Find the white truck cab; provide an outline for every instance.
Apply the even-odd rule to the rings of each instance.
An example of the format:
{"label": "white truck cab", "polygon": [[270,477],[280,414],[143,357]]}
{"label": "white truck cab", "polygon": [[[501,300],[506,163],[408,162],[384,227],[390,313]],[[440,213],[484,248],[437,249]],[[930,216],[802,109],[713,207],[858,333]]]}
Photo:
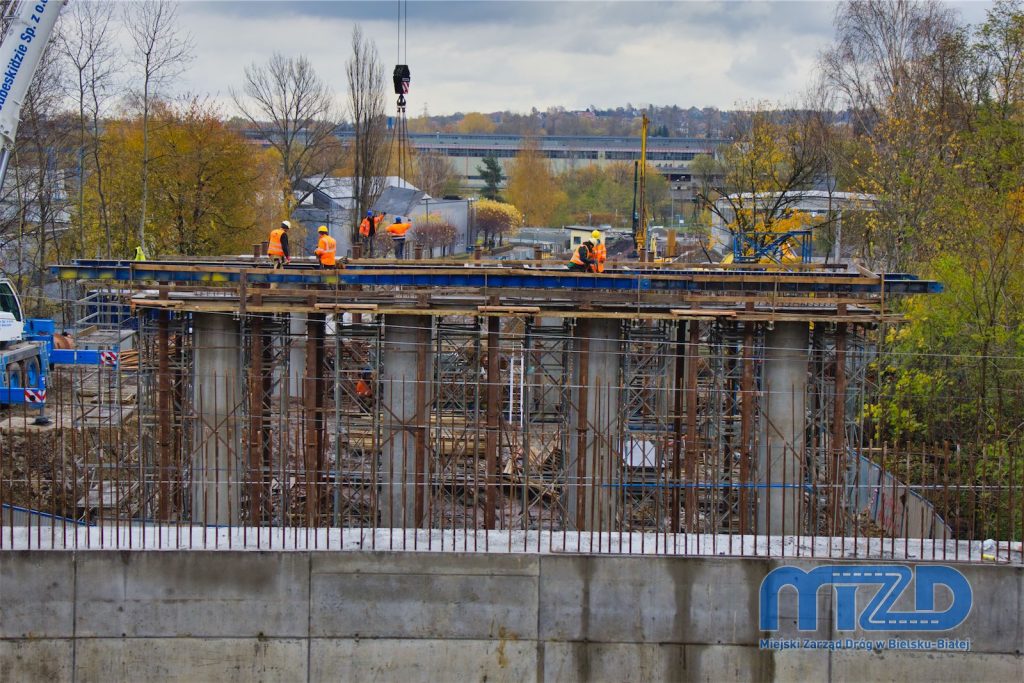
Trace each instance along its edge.
{"label": "white truck cab", "polygon": [[11,282],[6,279],[0,279],[0,345],[6,345],[12,342],[21,341],[24,337],[25,320],[19,298]]}

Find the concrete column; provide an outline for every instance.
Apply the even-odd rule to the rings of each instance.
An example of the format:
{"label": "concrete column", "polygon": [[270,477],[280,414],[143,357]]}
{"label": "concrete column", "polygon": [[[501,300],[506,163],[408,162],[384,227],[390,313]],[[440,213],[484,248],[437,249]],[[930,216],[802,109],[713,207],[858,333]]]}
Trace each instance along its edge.
{"label": "concrete column", "polygon": [[618,529],[617,517],[619,492],[615,487],[620,478],[622,438],[620,426],[622,422],[620,399],[621,341],[620,321],[585,319],[578,322],[576,330],[572,399],[570,409],[570,428],[574,430],[570,439],[568,470],[569,487],[567,505],[569,524],[576,529],[602,531]]}
{"label": "concrete column", "polygon": [[301,397],[303,390],[303,381],[306,365],[306,327],[307,319],[305,315],[293,313],[289,319],[289,334],[291,341],[288,370],[289,378],[288,393],[290,397]]}
{"label": "concrete column", "polygon": [[798,524],[802,507],[801,483],[806,421],[806,391],[809,355],[808,324],[799,322],[775,323],[774,329],[766,332],[763,369],[764,393],[758,450],[758,505],[757,512],[758,532],[764,534],[793,534],[801,531]]}
{"label": "concrete column", "polygon": [[192,521],[199,524],[240,524],[240,492],[238,438],[241,427],[235,408],[239,403],[239,379],[241,375],[239,347],[240,343],[239,323],[226,314],[197,314],[193,318],[194,342],[194,377],[192,399],[196,417],[195,424],[196,446],[192,461]]}
{"label": "concrete column", "polygon": [[[427,492],[417,490],[416,481],[425,481],[425,452],[417,456],[417,445],[422,452],[425,448],[423,428],[428,418],[426,402],[433,393],[431,387],[433,354],[430,348],[430,318],[426,316],[387,315],[384,320],[385,330],[381,368],[382,427],[383,441],[380,477],[382,482],[380,507],[382,527],[418,527],[417,507],[421,513],[427,508],[422,501]],[[416,505],[418,494],[422,504]],[[424,344],[426,353],[420,353]]]}

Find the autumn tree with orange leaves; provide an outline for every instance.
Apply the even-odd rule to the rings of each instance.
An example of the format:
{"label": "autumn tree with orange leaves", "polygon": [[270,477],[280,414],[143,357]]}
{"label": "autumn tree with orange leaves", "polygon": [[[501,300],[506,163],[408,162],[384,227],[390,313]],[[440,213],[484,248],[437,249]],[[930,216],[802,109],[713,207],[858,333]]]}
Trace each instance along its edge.
{"label": "autumn tree with orange leaves", "polygon": [[[261,149],[224,124],[213,107],[204,100],[194,99],[179,103],[155,102],[151,114],[148,151],[149,176],[146,255],[211,255],[248,252],[251,245],[265,238],[266,230],[280,218],[284,180],[272,152]],[[142,121],[135,119],[110,122],[101,141],[105,199],[110,217],[114,254],[124,257],[134,254],[137,223],[142,197],[137,177],[143,161]],[[104,228],[94,221],[85,226],[87,246],[105,244]],[[87,203],[99,201],[93,188],[89,185],[84,189]]]}

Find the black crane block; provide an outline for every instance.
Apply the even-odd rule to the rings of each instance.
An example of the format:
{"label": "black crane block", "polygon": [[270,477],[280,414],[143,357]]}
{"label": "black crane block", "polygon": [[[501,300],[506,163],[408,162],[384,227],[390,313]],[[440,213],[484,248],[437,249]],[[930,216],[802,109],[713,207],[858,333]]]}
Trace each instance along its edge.
{"label": "black crane block", "polygon": [[411,77],[408,65],[401,64],[395,66],[393,73],[394,94],[402,95],[407,94],[409,91]]}

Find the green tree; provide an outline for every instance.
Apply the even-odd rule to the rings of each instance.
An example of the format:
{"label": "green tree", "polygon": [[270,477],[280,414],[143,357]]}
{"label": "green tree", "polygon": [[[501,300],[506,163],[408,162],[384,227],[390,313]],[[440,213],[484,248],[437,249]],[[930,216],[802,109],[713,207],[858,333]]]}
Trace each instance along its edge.
{"label": "green tree", "polygon": [[931,500],[961,534],[1021,539],[1020,523],[1004,513],[1012,504],[1006,482],[1021,481],[1024,464],[1021,437],[1024,430],[1024,398],[1019,389],[1024,369],[1024,205],[1024,64],[1020,51],[1024,15],[1019,2],[999,2],[989,12],[987,21],[971,33],[957,27],[936,41],[941,64],[932,59],[914,61],[912,70],[904,73],[900,91],[874,98],[870,126],[852,127],[837,150],[848,164],[841,175],[852,187],[869,189],[878,195],[880,209],[872,213],[864,241],[881,245],[883,262],[916,269],[944,284],[943,293],[909,300],[901,306],[908,322],[888,332],[881,356],[870,372],[873,385],[866,411],[874,438],[929,443],[947,440],[957,444],[942,467],[949,479],[972,482],[969,495],[948,494]]}
{"label": "green tree", "polygon": [[485,246],[492,247],[502,240],[504,236],[513,233],[522,223],[523,217],[519,210],[513,205],[493,200],[484,199],[475,203],[474,209],[476,227],[481,232]]}
{"label": "green tree", "polygon": [[[245,252],[252,243],[264,239],[266,230],[282,213],[280,188],[285,183],[273,154],[256,148],[222,122],[215,110],[202,100],[193,99],[178,105],[154,102],[150,116],[148,155],[150,167],[147,228],[150,255],[209,255]],[[112,218],[114,252],[128,258],[134,253],[136,220],[142,197],[137,177],[143,161],[143,125],[140,118],[108,123],[102,139],[105,196]],[[99,221],[86,224],[87,246],[98,246],[105,243],[105,231]],[[86,204],[99,200],[92,185],[86,187]],[[86,210],[86,217],[97,217],[96,211]]]}
{"label": "green tree", "polygon": [[526,215],[532,226],[546,226],[551,225],[560,207],[566,200],[566,193],[557,186],[547,161],[540,153],[536,138],[527,138],[520,152],[513,162],[509,171],[507,192],[509,200]]}
{"label": "green tree", "polygon": [[456,132],[466,134],[492,134],[495,130],[495,124],[490,116],[476,112],[467,113],[456,125]]}
{"label": "green tree", "polygon": [[500,164],[494,156],[487,156],[482,159],[483,166],[477,166],[476,169],[485,183],[482,193],[483,197],[487,199],[496,201],[500,199],[500,187],[506,178]]}

